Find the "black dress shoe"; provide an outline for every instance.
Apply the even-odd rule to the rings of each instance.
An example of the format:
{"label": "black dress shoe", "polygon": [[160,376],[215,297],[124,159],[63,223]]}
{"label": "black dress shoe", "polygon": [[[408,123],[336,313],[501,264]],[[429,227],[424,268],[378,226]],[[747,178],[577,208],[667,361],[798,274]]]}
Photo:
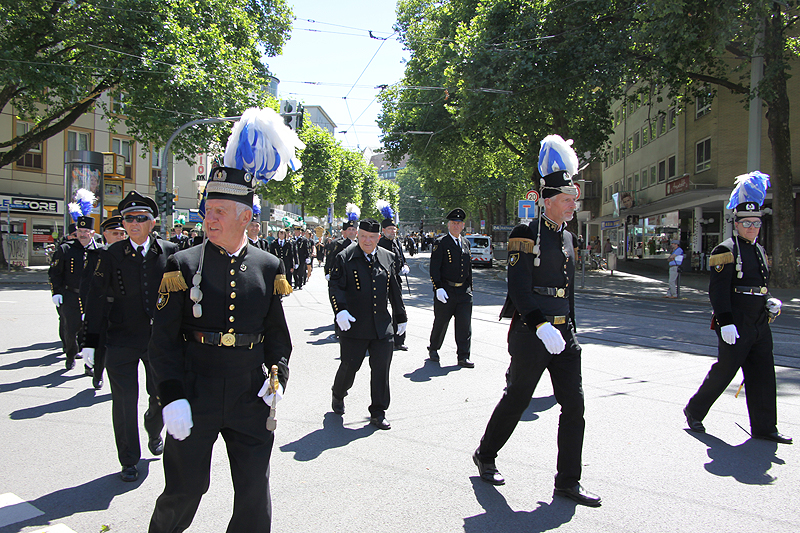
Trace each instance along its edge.
{"label": "black dress shoe", "polygon": [[579,484],[578,484],[573,487],[565,489],[555,488],[554,491],[554,496],[557,495],[567,497],[580,504],[592,507],[599,507],[601,504],[601,498],[598,496],[586,490]]}
{"label": "black dress shoe", "polygon": [[343,399],[339,399],[332,395],[332,409],[335,414],[342,415],[345,413],[345,407]]}
{"label": "black dress shoe", "polygon": [[101,389],[103,385],[103,381],[101,376],[95,375],[94,377],[93,375],[92,383],[95,390],[99,390]]}
{"label": "black dress shoe", "polygon": [[476,450],[473,455],[473,460],[478,469],[480,477],[485,482],[495,485],[502,485],[506,482],[497,469],[494,462],[485,462],[481,461],[478,455],[478,451]]}
{"label": "black dress shoe", "polygon": [[687,423],[691,431],[702,433],[705,433],[705,428],[701,421],[697,419],[688,411],[688,406],[683,411],[686,417]]}
{"label": "black dress shoe", "polygon": [[127,466],[123,466],[122,470],[120,473],[120,478],[125,482],[135,482],[138,478],[138,471],[136,465],[131,465]]}
{"label": "black dress shoe", "polygon": [[764,434],[760,435],[754,434],[752,436],[757,439],[766,440],[778,443],[787,444],[792,444],[793,442],[792,438],[788,436],[782,434],[778,432],[774,432],[772,433]]}
{"label": "black dress shoe", "polygon": [[408,346],[400,344],[401,345],[395,345],[394,348],[395,351],[407,351],[409,350]]}
{"label": "black dress shoe", "polygon": [[84,375],[87,376],[93,376],[94,374],[93,369],[87,365],[84,365]]}
{"label": "black dress shoe", "polygon": [[387,430],[391,429],[390,423],[383,417],[371,417],[369,421],[373,425],[382,430]]}
{"label": "black dress shoe", "polygon": [[473,362],[471,362],[469,358],[465,358],[467,359],[459,359],[458,362],[458,366],[466,368],[474,368],[474,365],[475,366]]}
{"label": "black dress shoe", "polygon": [[433,362],[439,362],[440,358],[437,350],[430,350],[429,348],[429,354],[428,359]]}
{"label": "black dress shoe", "polygon": [[164,442],[160,435],[154,438],[150,438],[148,442],[148,447],[151,453],[157,456],[163,454]]}

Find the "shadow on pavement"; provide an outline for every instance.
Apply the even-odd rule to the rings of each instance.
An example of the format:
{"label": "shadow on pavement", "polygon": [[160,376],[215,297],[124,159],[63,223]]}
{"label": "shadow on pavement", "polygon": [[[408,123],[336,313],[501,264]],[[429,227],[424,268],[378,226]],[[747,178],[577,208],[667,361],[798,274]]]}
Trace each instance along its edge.
{"label": "shadow on pavement", "polygon": [[493,486],[481,481],[479,477],[475,476],[470,478],[476,498],[486,513],[470,517],[464,518],[464,533],[505,533],[513,531],[536,532],[542,532],[556,529],[571,520],[575,514],[575,508],[577,504],[564,498],[554,498],[551,503],[538,501],[538,507],[530,511],[515,511],[511,509],[502,494]]}
{"label": "shadow on pavement", "polygon": [[[62,344],[60,341],[51,341],[53,342],[48,342],[33,344],[28,346],[22,347],[9,348],[4,352],[0,352],[1,355],[31,351],[46,350],[61,350]],[[21,368],[9,365],[0,367],[0,369],[6,369]],[[49,357],[53,354],[49,354],[44,357]]]}
{"label": "shadow on pavement", "polygon": [[324,415],[322,428],[314,431],[297,440],[279,447],[282,452],[294,452],[294,459],[298,461],[309,461],[317,458],[326,450],[343,447],[359,439],[372,435],[378,429],[369,424],[361,428],[353,429],[344,427],[342,416],[329,412]]}
{"label": "shadow on pavement", "polygon": [[424,382],[429,381],[434,377],[438,377],[445,376],[451,372],[461,369],[458,365],[444,366],[426,359],[424,362],[423,366],[409,373],[404,374],[404,377],[408,378],[413,382]]}
{"label": "shadow on pavement", "polygon": [[74,397],[48,404],[22,409],[13,412],[8,416],[13,420],[17,420],[37,418],[47,414],[62,412],[80,408],[89,407],[107,401],[111,400],[111,394],[96,395],[95,389],[92,388],[78,392]]}
{"label": "shadow on pavement", "polygon": [[521,421],[531,421],[536,420],[540,417],[537,413],[546,411],[558,404],[557,403],[555,398],[552,394],[546,397],[533,397],[528,407],[524,412],[520,420]]}
{"label": "shadow on pavement", "polygon": [[16,370],[26,368],[48,366],[58,362],[59,358],[62,354],[60,342],[52,343],[54,347],[48,347],[50,343],[34,345],[28,348],[11,349],[8,351],[0,354],[5,355],[13,353],[18,353],[30,350],[31,351],[37,350],[56,349],[57,351],[43,355],[39,357],[27,359],[22,359],[0,366],[0,370]]}
{"label": "shadow on pavement", "polygon": [[107,510],[115,497],[136,489],[142,484],[149,474],[149,462],[156,459],[143,459],[138,463],[139,477],[136,482],[128,483],[120,481],[118,472],[111,473],[80,485],[59,490],[27,502],[43,512],[43,515],[0,528],[0,533],[19,531],[26,527],[39,526],[45,526],[69,516],[87,512]]}
{"label": "shadow on pavement", "polygon": [[63,368],[49,374],[30,379],[23,380],[16,383],[0,383],[0,393],[5,392],[13,391],[25,388],[31,388],[46,387],[48,388],[57,387],[75,379],[80,379],[86,377],[82,374],[78,375],[66,375],[67,369]]}
{"label": "shadow on pavement", "polygon": [[784,464],[784,461],[776,456],[778,444],[773,442],[750,438],[738,446],[732,446],[718,438],[706,433],[698,433],[692,432],[687,429],[687,433],[708,446],[707,453],[711,461],[704,466],[709,473],[722,477],[731,477],[742,484],[751,485],[770,485],[777,479],[767,473],[774,464]]}

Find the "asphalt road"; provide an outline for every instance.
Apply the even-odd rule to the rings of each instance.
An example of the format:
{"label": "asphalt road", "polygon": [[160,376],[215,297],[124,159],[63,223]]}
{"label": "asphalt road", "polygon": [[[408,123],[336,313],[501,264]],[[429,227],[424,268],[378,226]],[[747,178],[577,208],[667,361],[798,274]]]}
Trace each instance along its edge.
{"label": "asphalt road", "polygon": [[[496,319],[505,296],[502,269],[476,270],[473,321],[473,369],[458,368],[451,325],[438,366],[424,360],[432,319],[432,293],[423,255],[415,257],[410,277],[408,352],[395,352],[391,373],[392,403],[387,414],[392,430],[378,431],[368,425],[368,363],[361,368],[341,418],[330,413],[330,386],[338,364],[338,344],[331,336],[333,319],[321,270],[315,270],[308,287],[284,300],[294,345],[289,386],[278,410],[278,426],[272,460],[273,532],[493,532],[558,530],[582,532],[753,531],[795,532],[799,530],[800,448],[749,439],[744,397],[733,398],[741,378],[736,378],[705,420],[708,435],[687,433],[681,411],[714,360],[714,334],[708,329],[709,309],[697,304],[580,294],[577,299],[587,423],[584,451],[584,486],[604,497],[601,509],[589,509],[552,496],[558,410],[547,376],[543,378],[524,417],[496,462],[508,482],[500,488],[481,483],[470,458],[505,384],[507,322]],[[154,503],[164,484],[160,458],[147,454],[144,437],[140,481],[130,484],[120,482],[111,426],[109,386],[96,393],[78,368],[65,372],[57,334],[57,316],[44,286],[0,288],[0,435],[5,446],[0,471],[0,533],[47,531],[99,532],[104,524],[119,532],[145,531]],[[800,375],[797,349],[798,317],[783,315],[774,330],[777,360],[779,429],[786,434],[800,436]],[[232,491],[224,442],[215,447],[210,488],[189,532],[224,532],[231,511]]]}

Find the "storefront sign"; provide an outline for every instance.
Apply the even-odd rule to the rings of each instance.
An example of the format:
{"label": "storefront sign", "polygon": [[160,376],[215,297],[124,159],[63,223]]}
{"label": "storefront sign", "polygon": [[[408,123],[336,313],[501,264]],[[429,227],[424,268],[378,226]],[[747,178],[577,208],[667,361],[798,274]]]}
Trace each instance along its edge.
{"label": "storefront sign", "polygon": [[668,196],[688,191],[690,188],[690,180],[688,175],[682,177],[672,181],[666,183],[666,196]]}
{"label": "storefront sign", "polygon": [[0,212],[6,212],[9,206],[13,212],[51,214],[54,215],[63,214],[63,201],[55,199],[15,197],[0,195]]}
{"label": "storefront sign", "polygon": [[603,221],[601,227],[602,230],[612,229],[621,227],[622,226],[621,219],[614,219],[616,220],[607,221]]}

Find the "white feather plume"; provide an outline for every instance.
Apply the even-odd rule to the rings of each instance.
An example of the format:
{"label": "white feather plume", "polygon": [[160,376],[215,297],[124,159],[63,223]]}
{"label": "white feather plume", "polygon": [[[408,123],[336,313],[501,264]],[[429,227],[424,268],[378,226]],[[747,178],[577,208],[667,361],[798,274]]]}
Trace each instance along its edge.
{"label": "white feather plume", "polygon": [[539,156],[538,167],[541,176],[545,176],[558,171],[566,171],[572,177],[578,173],[578,158],[572,146],[573,142],[572,138],[566,141],[560,135],[549,135],[542,140]]}

